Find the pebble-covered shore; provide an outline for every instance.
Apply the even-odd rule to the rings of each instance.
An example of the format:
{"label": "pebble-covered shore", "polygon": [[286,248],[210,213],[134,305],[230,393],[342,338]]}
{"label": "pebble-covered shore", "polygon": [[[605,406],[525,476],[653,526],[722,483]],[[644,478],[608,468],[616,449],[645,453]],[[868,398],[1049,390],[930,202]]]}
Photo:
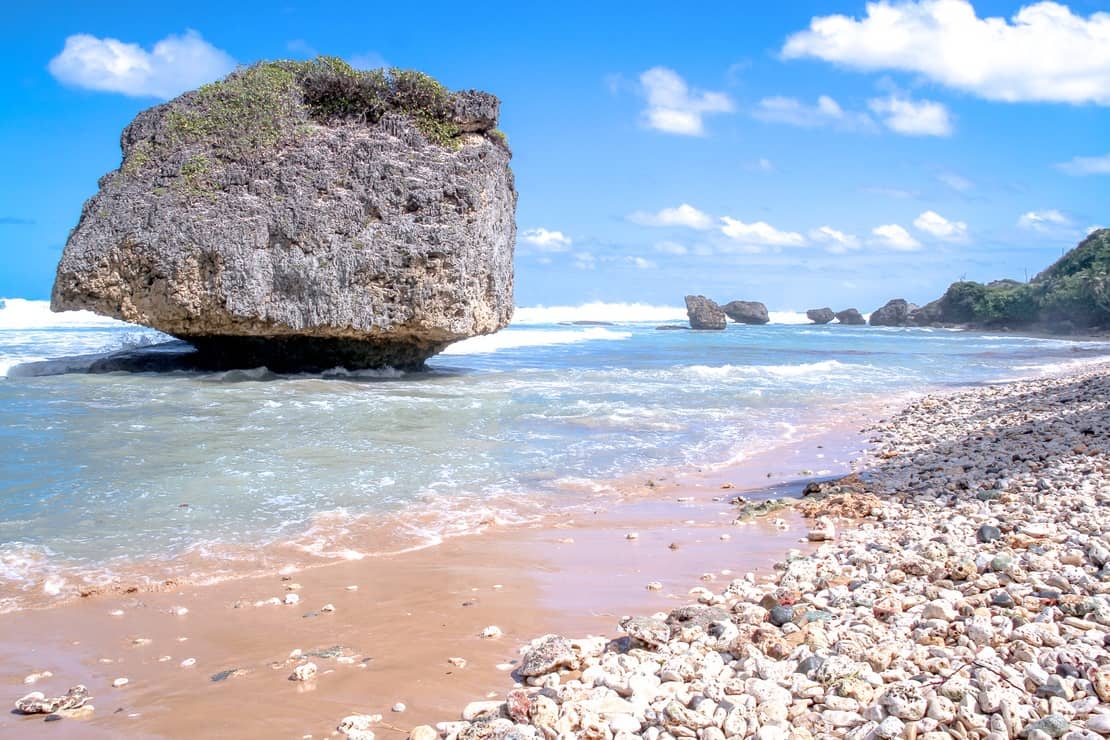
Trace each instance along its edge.
{"label": "pebble-covered shore", "polygon": [[[1065,377],[1018,382],[923,398],[875,428],[876,445],[861,476],[810,487],[798,508],[814,519],[811,539],[821,543],[812,554],[791,553],[770,579],[739,578],[718,593],[699,585],[690,592],[692,604],[664,613],[621,620],[619,639],[544,636],[525,648],[514,676],[520,681],[503,700],[472,702],[459,720],[414,728],[413,740],[496,738],[706,739],[755,737],[770,740],[817,738],[1096,738],[1110,735],[1110,462],[1110,371],[1102,366]],[[372,739],[376,716],[345,717],[338,730],[351,738]]]}

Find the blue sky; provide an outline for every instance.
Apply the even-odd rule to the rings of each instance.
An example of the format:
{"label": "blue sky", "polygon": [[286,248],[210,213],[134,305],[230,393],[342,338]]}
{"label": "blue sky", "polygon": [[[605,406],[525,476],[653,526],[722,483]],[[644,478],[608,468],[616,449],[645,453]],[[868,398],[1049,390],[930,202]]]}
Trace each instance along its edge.
{"label": "blue sky", "polygon": [[[1044,267],[1096,225],[1110,225],[1110,19],[1093,1],[1023,3],[950,0],[874,3],[848,2],[734,3],[556,3],[488,2],[468,11],[453,3],[421,2],[418,13],[397,3],[312,3],[192,2],[185,6],[144,2],[19,4],[6,9],[4,83],[0,92],[0,261],[0,296],[47,298],[62,245],[101,175],[119,166],[119,133],[137,112],[244,62],[332,54],[363,64],[424,69],[451,88],[484,88],[502,98],[502,128],[510,135],[518,191],[517,305],[574,304],[596,300],[680,304],[683,293],[765,301],[772,309],[857,306],[866,312],[892,297],[929,301],[956,279],[1026,278]],[[121,58],[133,71],[120,74]]]}

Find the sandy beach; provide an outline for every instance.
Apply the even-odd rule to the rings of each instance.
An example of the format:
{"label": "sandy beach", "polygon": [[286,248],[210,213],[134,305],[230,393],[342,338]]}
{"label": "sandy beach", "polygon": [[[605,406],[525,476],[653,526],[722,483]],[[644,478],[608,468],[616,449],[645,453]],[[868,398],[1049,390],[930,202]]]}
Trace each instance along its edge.
{"label": "sandy beach", "polygon": [[[869,408],[791,446],[748,458],[736,467],[627,485],[587,515],[552,517],[535,526],[494,528],[421,551],[209,585],[91,596],[60,607],[0,615],[0,649],[8,657],[1,681],[12,700],[34,689],[53,698],[78,683],[88,686],[94,707],[59,714],[67,737],[328,737],[342,728],[349,737],[432,737],[730,737],[908,737],[943,732],[965,737],[1038,737],[1037,721],[1079,732],[1110,732],[1104,635],[1110,621],[1103,568],[1107,433],[1105,365],[1054,378],[986,386],[920,398],[893,415]],[[852,466],[865,473],[863,483],[829,483],[795,507],[740,522],[734,496],[799,495],[810,470],[842,475]],[[0,715],[0,732],[32,737],[55,730],[42,716]],[[576,640],[544,643],[522,655],[521,647],[550,632]]]}
{"label": "sandy beach", "polygon": [[[176,584],[163,589],[121,584],[59,606],[0,615],[0,651],[7,657],[0,681],[13,700],[33,690],[57,697],[79,682],[89,688],[94,708],[61,713],[68,737],[227,737],[325,737],[335,733],[336,717],[356,713],[384,715],[374,730],[380,736],[406,737],[413,726],[454,717],[468,701],[504,690],[520,660],[519,646],[545,632],[612,635],[621,616],[685,603],[691,586],[721,584],[747,572],[770,575],[773,564],[806,535],[802,517],[790,511],[738,525],[735,496],[754,500],[797,494],[813,474],[845,474],[867,444],[860,430],[880,409],[847,409],[836,419],[815,420],[800,440],[772,450],[753,451],[737,464],[682,472],[649,470],[633,479],[612,481],[590,499],[593,505],[557,510],[532,526],[492,526],[427,549],[312,567],[287,568],[209,585]],[[0,733],[37,734],[55,729],[42,715],[0,714]],[[297,665],[315,663],[317,677],[308,683],[289,680]],[[498,639],[479,636],[490,625],[502,631]],[[25,678],[51,673],[27,685]],[[390,711],[400,701],[405,712]]]}

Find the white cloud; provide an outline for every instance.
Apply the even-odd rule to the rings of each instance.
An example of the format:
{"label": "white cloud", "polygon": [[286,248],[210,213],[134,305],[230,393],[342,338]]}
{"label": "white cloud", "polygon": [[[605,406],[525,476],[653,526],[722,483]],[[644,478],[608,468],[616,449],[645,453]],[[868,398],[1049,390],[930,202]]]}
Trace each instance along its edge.
{"label": "white cloud", "polygon": [[811,128],[831,126],[847,130],[875,130],[874,121],[865,113],[845,111],[836,100],[826,95],[820,95],[815,105],[809,105],[793,97],[775,96],[762,99],[752,113],[753,117],[765,122],[780,123],[801,127]]}
{"label": "white cloud", "polygon": [[921,213],[914,221],[914,226],[918,229],[942,240],[955,242],[964,241],[967,237],[967,223],[960,221],[950,221],[936,212],[931,210]]}
{"label": "white cloud", "polygon": [[720,219],[722,224],[720,231],[726,236],[738,242],[748,245],[773,246],[805,246],[806,239],[801,233],[781,231],[762,221],[751,223],[747,223],[727,216]]}
{"label": "white cloud", "polygon": [[581,251],[573,253],[573,259],[572,264],[575,268],[585,270],[593,270],[596,266],[596,259],[593,253]]}
{"label": "white cloud", "polygon": [[921,244],[909,234],[905,228],[896,224],[889,224],[876,227],[871,232],[876,237],[877,242],[881,245],[897,251],[913,251],[920,248]]}
{"label": "white cloud", "polygon": [[645,270],[657,268],[657,264],[654,262],[638,256],[628,258],[637,269]]}
{"label": "white cloud", "polygon": [[950,188],[959,192],[968,192],[974,188],[974,183],[959,174],[948,172],[937,174],[936,179]]}
{"label": "white cloud", "polygon": [[812,17],[809,29],[790,35],[781,50],[785,59],[811,57],[863,70],[899,70],[922,75],[933,81],[992,100],[1011,102],[1027,101],[1110,104],[1110,14],[1101,11],[1086,18],[1055,2],[1037,2],[1021,8],[1010,20],[1000,17],[979,18],[969,0],[923,0],[893,3],[884,0],[867,3],[865,17],[858,19],[842,15]]}
{"label": "white cloud", "polygon": [[221,78],[233,70],[237,64],[227,53],[208,44],[197,32],[189,30],[182,36],[169,36],[155,43],[149,53],[137,44],[124,42],[111,38],[102,39],[86,34],[71,35],[66,40],[63,50],[49,62],[48,69],[55,78],[66,85],[100,91],[121,93],[129,96],[167,99],[188,90]]}
{"label": "white cloud", "polygon": [[663,254],[678,255],[684,255],[688,253],[688,249],[683,245],[679,243],[671,241],[664,241],[656,244],[654,246],[655,251]]}
{"label": "white cloud", "polygon": [[648,226],[669,227],[678,226],[701,230],[705,230],[713,227],[713,220],[709,215],[688,204],[684,203],[674,208],[665,208],[655,213],[636,211],[628,216],[629,220],[639,224]]}
{"label": "white cloud", "polygon": [[1067,174],[1072,175],[1110,174],[1110,154],[1102,156],[1080,157],[1075,157],[1067,162],[1057,164],[1056,168]]}
{"label": "white cloud", "polygon": [[1053,209],[1047,209],[1038,211],[1029,211],[1020,216],[1017,223],[1019,227],[1030,230],[1044,232],[1056,227],[1065,227],[1071,225],[1071,220],[1059,210]]}
{"label": "white cloud", "polygon": [[536,247],[538,252],[568,252],[572,244],[572,239],[560,231],[555,231],[540,227],[524,231],[521,235],[522,240]]}
{"label": "white cloud", "polygon": [[836,254],[842,254],[860,248],[859,238],[825,225],[809,231],[809,238],[815,242],[825,244],[826,251]]}
{"label": "white cloud", "polygon": [[941,103],[925,100],[915,101],[899,95],[892,95],[885,98],[869,99],[869,107],[882,121],[887,128],[897,133],[914,136],[950,136],[953,129],[948,109]]}
{"label": "white cloud", "polygon": [[1105,227],[1097,225],[1093,225],[1087,227],[1085,231],[1086,235],[1089,235],[1094,232],[1100,230]]}
{"label": "white cloud", "polygon": [[731,112],[734,108],[732,101],[725,93],[690,89],[684,79],[673,70],[663,67],[654,67],[641,74],[640,81],[648,101],[648,107],[643,113],[646,126],[667,133],[696,136],[704,135],[703,116],[707,114]]}

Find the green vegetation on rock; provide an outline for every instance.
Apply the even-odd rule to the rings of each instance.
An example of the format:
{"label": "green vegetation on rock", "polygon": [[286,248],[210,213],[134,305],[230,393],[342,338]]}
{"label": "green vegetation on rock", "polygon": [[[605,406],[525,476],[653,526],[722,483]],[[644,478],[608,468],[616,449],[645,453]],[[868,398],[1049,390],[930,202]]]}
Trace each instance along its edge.
{"label": "green vegetation on rock", "polygon": [[1006,280],[984,284],[966,281],[953,283],[941,298],[917,311],[914,318],[917,323],[954,323],[990,327],[1025,328],[1036,326],[1052,330],[1077,330],[1093,328],[1110,328],[1110,229],[1101,229],[1093,232],[1081,243],[1028,283]]}
{"label": "green vegetation on rock", "polygon": [[453,149],[461,144],[459,126],[452,121],[453,94],[432,77],[418,71],[394,69],[358,70],[336,57],[319,57],[313,60],[261,62],[237,71],[222,80],[204,86],[170,103],[166,121],[166,142],[172,147],[200,143],[210,146],[219,158],[229,161],[252,161],[262,152],[306,130],[305,122],[332,123],[351,120],[374,125],[387,113],[394,112],[408,116],[430,142]]}

